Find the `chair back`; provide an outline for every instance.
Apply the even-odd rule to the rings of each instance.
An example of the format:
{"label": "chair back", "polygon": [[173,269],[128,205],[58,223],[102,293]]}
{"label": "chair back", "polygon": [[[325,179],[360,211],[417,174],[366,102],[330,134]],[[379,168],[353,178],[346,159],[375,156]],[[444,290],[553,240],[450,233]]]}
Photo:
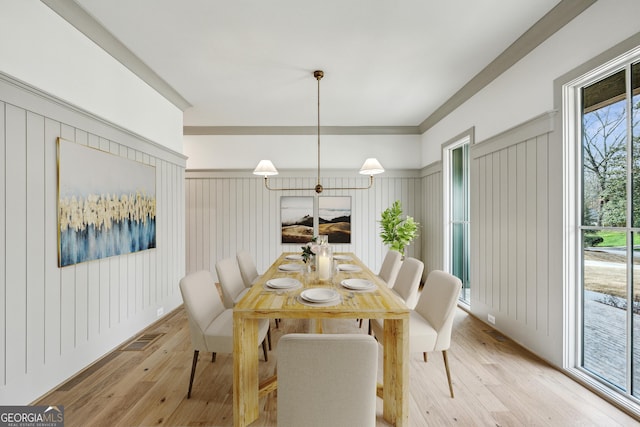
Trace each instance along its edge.
{"label": "chair back", "polygon": [[378,351],[377,343],[373,337],[362,334],[294,334],[283,335],[278,342],[277,370],[278,376],[277,405],[277,423],[278,427],[361,426],[376,426],[376,398]]}
{"label": "chair back", "polygon": [[439,270],[435,270],[429,273],[424,287],[415,308],[416,312],[426,319],[437,332],[437,338],[434,351],[447,350],[450,345],[453,320],[455,315],[455,309],[462,286],[460,279],[453,275]]}
{"label": "chair back", "polygon": [[415,307],[418,296],[418,290],[424,269],[424,263],[416,258],[408,257],[402,262],[393,290],[405,301],[405,304],[412,309]]}
{"label": "chair back", "polygon": [[259,275],[253,259],[251,255],[248,251],[243,250],[236,253],[237,262],[239,266],[242,278],[246,287],[251,287],[254,281]]}
{"label": "chair back", "polygon": [[179,285],[188,319],[192,343],[194,350],[206,350],[205,330],[212,322],[216,318],[225,310],[214,280],[211,272],[203,270],[189,274],[180,280]]}
{"label": "chair back", "polygon": [[233,308],[235,298],[246,288],[243,280],[241,274],[237,261],[235,257],[230,257],[217,262],[215,267],[223,294],[223,303],[226,308]]}
{"label": "chair back", "polygon": [[385,256],[378,275],[381,279],[385,281],[388,287],[393,288],[399,271],[402,264],[402,254],[395,250],[389,250]]}

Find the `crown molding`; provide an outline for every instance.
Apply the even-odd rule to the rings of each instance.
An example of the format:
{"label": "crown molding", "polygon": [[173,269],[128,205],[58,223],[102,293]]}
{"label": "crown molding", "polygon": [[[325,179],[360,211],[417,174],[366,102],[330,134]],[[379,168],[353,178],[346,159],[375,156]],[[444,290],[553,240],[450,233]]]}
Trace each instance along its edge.
{"label": "crown molding", "polygon": [[40,0],[46,5],[132,72],[182,111],[192,106],[189,102],[121,42],[115,37],[73,0]]}
{"label": "crown molding", "polygon": [[[562,0],[539,20],[504,51],[428,117],[417,126],[342,126],[322,127],[322,133],[331,135],[412,134],[422,134],[433,126],[481,90],[598,0]],[[163,96],[183,111],[192,105],[92,17],[73,0],[40,0],[157,91]],[[184,135],[298,135],[315,134],[318,128],[302,126],[185,126]]]}
{"label": "crown molding", "polygon": [[572,20],[594,4],[598,0],[562,0],[488,65],[421,123],[419,127],[421,133],[425,132],[477,93],[527,55]]}
{"label": "crown molding", "polygon": [[[183,135],[316,135],[318,131],[317,126],[185,126],[183,129]],[[320,131],[321,135],[419,135],[420,132],[417,126],[321,126]]]}

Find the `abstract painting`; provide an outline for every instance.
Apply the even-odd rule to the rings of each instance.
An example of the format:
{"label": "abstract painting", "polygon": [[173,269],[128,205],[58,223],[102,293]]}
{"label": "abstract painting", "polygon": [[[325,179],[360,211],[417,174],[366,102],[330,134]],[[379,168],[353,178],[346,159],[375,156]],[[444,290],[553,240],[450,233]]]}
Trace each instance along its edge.
{"label": "abstract painting", "polygon": [[155,167],[63,139],[59,137],[57,142],[58,156],[58,258],[60,267],[112,256],[120,255],[150,249],[156,247],[156,216]]}

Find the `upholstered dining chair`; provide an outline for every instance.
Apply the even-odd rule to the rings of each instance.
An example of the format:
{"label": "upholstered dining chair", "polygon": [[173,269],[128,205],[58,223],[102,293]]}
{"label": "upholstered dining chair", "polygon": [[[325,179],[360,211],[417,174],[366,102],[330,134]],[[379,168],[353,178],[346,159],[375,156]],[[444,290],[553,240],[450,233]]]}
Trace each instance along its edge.
{"label": "upholstered dining chair", "polygon": [[400,268],[392,291],[402,298],[405,303],[409,308],[413,309],[416,304],[418,296],[418,291],[424,268],[424,263],[416,258],[406,257]]}
{"label": "upholstered dining chair", "polygon": [[[416,304],[418,296],[418,291],[424,268],[424,263],[416,258],[408,257],[401,263],[394,286],[391,290],[402,299],[409,308],[413,309]],[[371,334],[372,329],[371,320],[369,322],[368,333]]]}
{"label": "upholstered dining chair", "polygon": [[388,287],[393,288],[399,271],[402,264],[402,254],[395,250],[389,250],[385,256],[378,275],[387,285]]}
{"label": "upholstered dining chair", "polygon": [[215,266],[222,291],[224,304],[226,308],[231,308],[245,295],[248,290],[243,279],[239,266],[235,257],[229,257],[216,262]]}
{"label": "upholstered dining chair", "polygon": [[[402,254],[395,250],[389,250],[385,256],[378,275],[387,285],[388,287],[393,288],[399,271],[402,264]],[[359,327],[361,328],[363,323],[363,319],[359,319]]]}
{"label": "upholstered dining chair", "polygon": [[[250,287],[246,287],[242,278],[241,272],[236,258],[230,257],[218,261],[215,266],[223,296],[223,303],[226,308],[233,308],[238,301],[249,291]],[[270,326],[267,333],[268,346],[269,346],[270,351],[272,347],[271,340]]]}
{"label": "upholstered dining chair", "polygon": [[[451,397],[454,397],[448,360],[447,351],[450,346],[453,322],[457,303],[462,285],[461,281],[456,277],[443,271],[435,270],[428,275],[425,285],[414,309],[410,314],[409,334],[410,338],[410,352],[422,352],[424,360],[427,363],[427,353],[433,351],[442,351],[447,378]],[[370,322],[374,335],[378,337],[383,337],[383,322],[375,319]]]}
{"label": "upholstered dining chair", "polygon": [[337,427],[368,426],[376,426],[376,399],[378,348],[376,341],[370,336],[362,334],[284,334],[278,342],[277,355],[277,427],[308,427],[331,426]]}
{"label": "upholstered dining chair", "polygon": [[[200,351],[212,352],[212,362],[215,362],[216,353],[233,353],[233,309],[225,309],[211,273],[203,270],[188,275],[180,280],[179,285],[188,318],[192,345],[194,353],[187,398],[190,398],[198,357]],[[267,319],[261,319],[258,328],[258,343],[261,342],[265,361],[268,360],[267,350],[265,337],[267,333],[269,324]]]}
{"label": "upholstered dining chair", "polygon": [[246,250],[242,250],[237,252],[236,257],[240,270],[242,278],[246,288],[251,287],[260,276],[258,272],[254,261],[250,253]]}

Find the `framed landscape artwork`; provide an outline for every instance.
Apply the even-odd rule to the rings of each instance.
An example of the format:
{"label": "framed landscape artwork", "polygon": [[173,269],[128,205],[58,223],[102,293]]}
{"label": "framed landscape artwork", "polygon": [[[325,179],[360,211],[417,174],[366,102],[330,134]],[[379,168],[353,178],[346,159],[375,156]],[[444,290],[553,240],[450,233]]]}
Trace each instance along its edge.
{"label": "framed landscape artwork", "polygon": [[156,248],[156,218],[155,167],[66,140],[59,137],[57,141],[58,165],[58,257],[60,267],[102,258]]}
{"label": "framed landscape artwork", "polygon": [[313,230],[314,197],[286,196],[282,196],[280,200],[281,206],[281,243],[307,243],[313,238],[314,228]]}
{"label": "framed landscape artwork", "polygon": [[328,197],[322,196],[317,199],[319,199],[318,213],[319,217],[319,230],[318,234],[323,235],[328,235],[328,243],[351,243],[351,196],[335,196]]}

